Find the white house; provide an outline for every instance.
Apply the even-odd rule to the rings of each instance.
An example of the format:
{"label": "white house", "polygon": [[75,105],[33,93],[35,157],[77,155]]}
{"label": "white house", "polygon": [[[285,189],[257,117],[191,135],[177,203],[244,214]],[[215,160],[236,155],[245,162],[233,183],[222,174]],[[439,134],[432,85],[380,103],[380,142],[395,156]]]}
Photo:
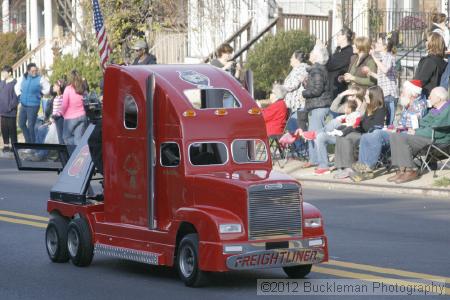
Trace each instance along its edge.
{"label": "white house", "polygon": [[[188,19],[187,46],[185,62],[197,62],[211,53],[224,41],[250,20],[253,20],[249,35],[242,35],[240,45],[245,44],[249,38],[253,37],[277,17],[278,7],[283,8],[283,13],[294,14],[321,15],[328,15],[329,10],[333,12],[333,34],[340,29],[344,18],[348,18],[356,23],[361,21],[357,34],[362,35],[367,34],[369,27],[365,18],[358,18],[359,15],[370,7],[385,11],[430,11],[435,10],[449,13],[449,0],[184,0],[187,1]],[[24,30],[27,36],[27,44],[29,61],[33,60],[43,67],[50,67],[53,62],[53,53],[52,49],[56,46],[63,49],[64,53],[78,54],[79,46],[75,38],[71,35],[75,28],[68,28],[57,12],[57,0],[1,0],[1,15],[0,30],[4,32]],[[79,20],[83,18],[80,7],[80,1],[91,1],[89,0],[66,0],[69,4],[75,7],[76,15]],[[392,21],[387,18],[386,24]]]}
{"label": "white house", "polygon": [[[271,22],[277,15],[278,6],[283,9],[283,13],[292,14],[321,15],[328,15],[329,11],[333,11],[333,35],[342,28],[343,21],[352,22],[356,31],[356,35],[367,35],[369,31],[369,24],[367,20],[367,12],[369,8],[374,8],[384,12],[389,11],[405,12],[409,11],[418,12],[438,10],[448,14],[449,10],[449,0],[327,0],[248,0],[242,1],[236,0],[228,1],[206,0],[189,0],[188,29],[188,62],[196,62],[212,53],[220,44],[234,33],[250,19],[254,20],[251,30],[253,36],[259,32]],[[383,21],[389,28],[392,24],[393,13],[385,14],[387,20]]]}
{"label": "white house", "polygon": [[[41,67],[49,68],[53,63],[53,48],[58,47],[65,53],[77,54],[79,48],[78,44],[72,36],[69,30],[57,10],[57,0],[2,0],[2,17],[1,28],[2,32],[19,31],[23,29],[26,33],[27,48],[29,52],[23,60],[23,65],[31,61],[35,62]],[[75,8],[78,20],[82,20],[82,16],[80,6],[80,0],[72,0],[67,2]],[[20,68],[24,69],[21,64]]]}

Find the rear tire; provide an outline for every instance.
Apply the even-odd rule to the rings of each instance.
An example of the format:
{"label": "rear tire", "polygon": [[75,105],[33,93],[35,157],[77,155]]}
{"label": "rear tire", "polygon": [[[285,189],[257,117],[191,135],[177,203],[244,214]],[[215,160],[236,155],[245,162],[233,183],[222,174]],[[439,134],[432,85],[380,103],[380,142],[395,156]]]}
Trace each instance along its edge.
{"label": "rear tire", "polygon": [[93,252],[94,248],[92,242],[92,238],[90,229],[88,224],[86,220],[82,218],[74,219],[70,222],[68,229],[67,245],[70,258],[72,262],[75,266],[82,267],[87,266],[91,263],[93,256]]}
{"label": "rear tire", "polygon": [[198,241],[198,234],[187,234],[181,241],[179,245],[177,254],[176,265],[180,279],[184,282],[186,286],[191,287],[198,287],[204,285],[206,281],[204,272],[199,269]]}
{"label": "rear tire", "polygon": [[298,279],[304,278],[306,276],[310,273],[312,266],[311,264],[307,265],[302,265],[287,267],[283,267],[284,272],[288,275],[289,278]]}
{"label": "rear tire", "polygon": [[68,222],[65,218],[59,215],[57,215],[49,221],[46,231],[45,239],[46,243],[46,248],[48,255],[52,262],[59,263],[64,263],[69,260],[69,256],[67,244]]}

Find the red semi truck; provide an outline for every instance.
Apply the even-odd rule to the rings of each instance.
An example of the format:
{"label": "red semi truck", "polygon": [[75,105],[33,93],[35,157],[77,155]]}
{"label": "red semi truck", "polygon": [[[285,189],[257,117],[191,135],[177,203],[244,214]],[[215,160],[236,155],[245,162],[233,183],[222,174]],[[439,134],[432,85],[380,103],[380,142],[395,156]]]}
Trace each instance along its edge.
{"label": "red semi truck", "polygon": [[[18,144],[14,147],[19,169],[60,170],[58,180],[51,190],[47,206],[50,218],[46,232],[46,244],[49,257],[53,262],[71,262],[77,266],[88,266],[96,253],[156,265],[174,266],[187,287],[201,285],[206,273],[263,268],[282,268],[290,278],[302,278],[310,272],[311,266],[328,260],[328,247],[321,214],[317,208],[303,201],[301,185],[291,177],[273,170],[265,124],[260,110],[249,92],[227,73],[208,65],[194,65],[116,66],[107,67],[104,80],[102,122],[88,127],[82,141],[69,158],[64,146],[44,145],[49,157],[54,150],[59,154],[45,162],[27,161],[23,148],[40,148],[36,145]],[[96,129],[102,128],[101,163],[96,164],[92,157],[100,157],[89,141]],[[100,169],[103,176],[103,195],[94,197],[90,187]]]}

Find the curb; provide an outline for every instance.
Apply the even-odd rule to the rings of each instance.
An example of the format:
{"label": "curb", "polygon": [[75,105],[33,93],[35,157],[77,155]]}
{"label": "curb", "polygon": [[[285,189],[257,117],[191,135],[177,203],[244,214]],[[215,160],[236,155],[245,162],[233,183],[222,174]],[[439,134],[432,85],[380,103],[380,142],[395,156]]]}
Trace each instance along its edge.
{"label": "curb", "polygon": [[328,181],[311,179],[307,179],[299,177],[293,177],[297,180],[301,182],[303,187],[310,187],[317,188],[319,187],[323,189],[334,190],[345,189],[343,190],[361,191],[362,187],[366,191],[382,193],[396,194],[411,195],[429,197],[434,197],[445,198],[450,199],[450,189],[428,188],[419,188],[409,187],[398,185],[394,186],[378,184],[370,184],[364,183],[364,185],[353,183],[346,182]]}

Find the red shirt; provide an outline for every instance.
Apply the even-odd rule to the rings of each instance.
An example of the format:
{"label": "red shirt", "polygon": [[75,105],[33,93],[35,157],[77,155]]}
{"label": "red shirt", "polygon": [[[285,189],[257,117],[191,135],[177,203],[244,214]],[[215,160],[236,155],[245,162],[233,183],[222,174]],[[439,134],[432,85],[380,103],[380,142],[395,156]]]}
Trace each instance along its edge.
{"label": "red shirt", "polygon": [[264,118],[266,124],[266,128],[268,136],[275,135],[279,135],[284,133],[284,129],[286,124],[287,114],[287,108],[284,100],[280,99],[275,102],[267,107],[268,108],[263,109],[262,114]]}

